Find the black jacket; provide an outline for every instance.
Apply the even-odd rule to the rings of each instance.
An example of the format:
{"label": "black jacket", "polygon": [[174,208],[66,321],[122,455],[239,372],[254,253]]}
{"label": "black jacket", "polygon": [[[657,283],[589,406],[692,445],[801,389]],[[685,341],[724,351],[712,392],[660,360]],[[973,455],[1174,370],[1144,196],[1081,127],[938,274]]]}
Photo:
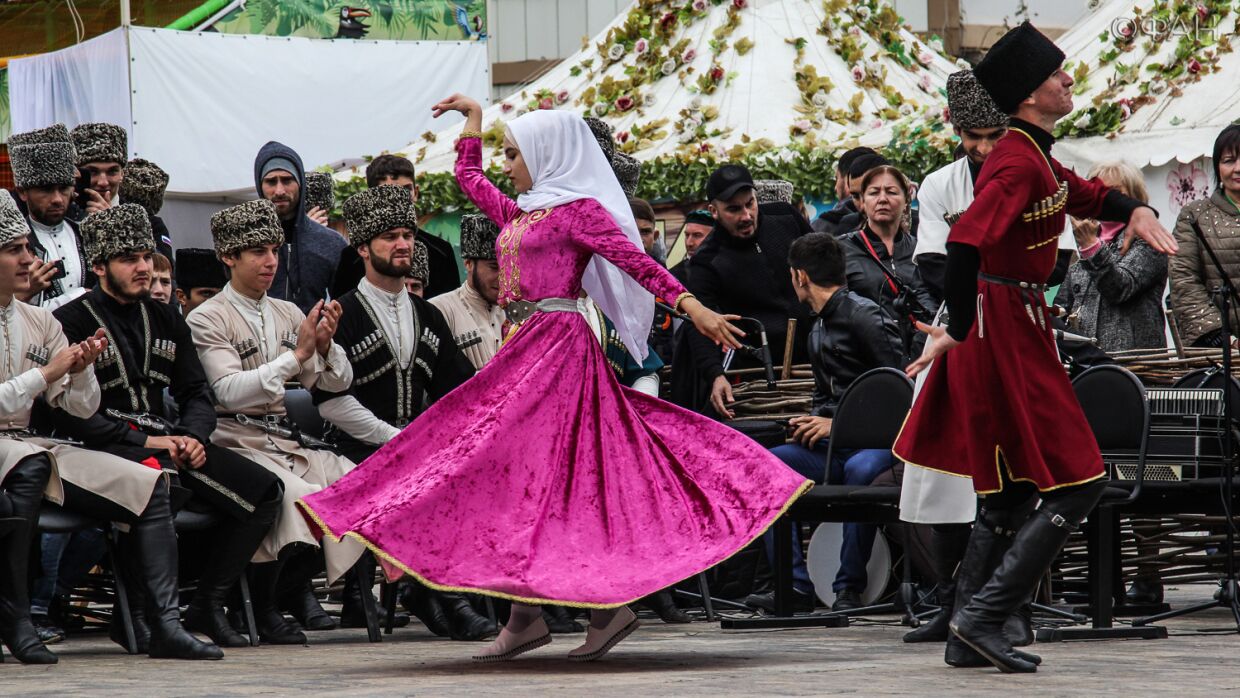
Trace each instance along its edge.
{"label": "black jacket", "polygon": [[[98,412],[85,420],[58,410],[53,414],[57,429],[91,446],[122,444],[142,447],[147,434],[130,428],[129,424],[105,414],[108,407],[126,413],[147,413],[162,417],[167,414],[163,391],[167,387],[178,409],[174,433],[193,436],[205,445],[216,426],[216,414],[211,402],[208,384],[187,324],[171,305],[147,299],[122,305],[97,288],[57,309],[53,314],[61,322],[68,342],[79,342],[93,335],[104,324],[110,347],[95,361],[95,372],[101,388],[101,404]],[[149,326],[144,327],[143,310]]]}
{"label": "black jacket", "polygon": [[845,253],[847,288],[852,291],[879,304],[891,317],[899,322],[905,322],[907,313],[897,312],[894,305],[896,297],[888,278],[879,267],[880,263],[912,291],[918,302],[930,313],[937,311],[937,305],[926,289],[912,257],[917,242],[913,236],[903,232],[898,233],[890,255],[880,239],[865,227],[842,236],[839,241]]}
{"label": "black jacket", "polygon": [[816,232],[826,232],[838,236],[856,229],[860,220],[860,215],[857,210],[855,200],[850,196],[831,209],[819,215],[812,224],[812,229]]}
{"label": "black jacket", "polygon": [[[766,331],[773,362],[782,363],[789,317],[798,319],[794,349],[794,361],[804,362],[810,319],[808,308],[798,301],[792,285],[787,258],[792,241],[811,231],[809,224],[798,211],[786,203],[777,202],[760,205],[756,234],[746,239],[734,238],[717,225],[698,251],[687,263],[688,289],[700,302],[718,312],[753,318],[761,322]],[[687,323],[679,334],[673,359],[673,402],[692,408],[700,408],[712,382],[723,373],[722,354],[717,346]],[[740,353],[732,364],[733,368],[759,366],[758,359]],[[748,335],[744,342],[757,346],[756,328],[747,324],[740,326]]]}
{"label": "black jacket", "polygon": [[[269,293],[271,297],[293,302],[304,312],[309,312],[316,302],[323,299],[329,290],[342,250],[348,245],[340,234],[311,220],[306,216],[305,197],[300,195],[296,215],[288,222],[283,222],[286,239],[279,251],[279,264]],[[303,164],[300,156],[291,148],[275,141],[264,144],[256,157],[254,167],[255,184],[258,196],[262,197],[261,174],[263,166],[272,158],[279,157],[290,160],[298,170],[293,173],[301,183],[305,181]]]}
{"label": "black jacket", "polygon": [[812,400],[811,414],[822,417],[832,417],[844,390],[861,374],[878,367],[903,368],[903,347],[900,332],[894,320],[888,316],[872,301],[846,289],[840,289],[826,302],[812,328],[808,343],[815,384]]}

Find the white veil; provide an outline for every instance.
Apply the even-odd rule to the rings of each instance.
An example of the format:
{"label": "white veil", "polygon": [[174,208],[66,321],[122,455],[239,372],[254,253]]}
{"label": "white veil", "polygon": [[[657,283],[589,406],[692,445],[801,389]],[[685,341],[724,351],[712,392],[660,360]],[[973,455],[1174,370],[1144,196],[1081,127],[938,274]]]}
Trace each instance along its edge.
{"label": "white veil", "polygon": [[[611,216],[632,244],[644,253],[637,227],[627,198],[592,132],[581,117],[570,112],[554,110],[537,110],[521,116],[508,124],[509,133],[520,150],[532,178],[532,188],[517,198],[518,207],[527,212],[548,208],[587,198],[596,199]],[[612,322],[629,352],[639,361],[645,361],[654,310],[654,296],[629,276],[601,257],[594,255],[585,270],[582,281],[584,289]]]}

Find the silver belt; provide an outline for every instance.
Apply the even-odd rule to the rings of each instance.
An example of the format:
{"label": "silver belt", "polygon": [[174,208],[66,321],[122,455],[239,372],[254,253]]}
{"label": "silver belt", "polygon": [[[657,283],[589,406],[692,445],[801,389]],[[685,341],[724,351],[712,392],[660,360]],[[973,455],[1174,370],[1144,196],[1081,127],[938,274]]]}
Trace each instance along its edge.
{"label": "silver belt", "polygon": [[288,418],[286,414],[279,414],[249,415],[237,413],[227,413],[219,416],[231,417],[239,424],[260,430],[268,434],[295,441],[304,447],[319,450],[329,450],[333,448],[330,444],[302,432]]}
{"label": "silver belt", "polygon": [[521,300],[509,302],[503,309],[509,322],[517,325],[521,324],[538,312],[579,312],[579,307],[576,299],[560,298],[549,298],[537,301],[527,301]]}

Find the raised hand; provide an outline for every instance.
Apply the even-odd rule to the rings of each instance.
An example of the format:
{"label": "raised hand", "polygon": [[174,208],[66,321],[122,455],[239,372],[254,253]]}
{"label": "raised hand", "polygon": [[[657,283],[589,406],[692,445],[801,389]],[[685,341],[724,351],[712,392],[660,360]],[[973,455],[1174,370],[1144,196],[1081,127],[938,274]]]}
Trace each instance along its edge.
{"label": "raised hand", "polygon": [[701,334],[712,340],[715,344],[738,350],[741,344],[738,338],[746,336],[744,332],[730,323],[742,319],[737,315],[721,315],[708,308],[692,297],[688,297],[681,301],[680,308],[690,319]]}
{"label": "raised hand", "polygon": [[93,336],[77,344],[81,351],[78,359],[70,369],[70,373],[75,374],[79,373],[89,366],[93,364],[97,357],[106,349],[108,342],[104,329],[99,328]]}
{"label": "raised hand", "polygon": [[1145,207],[1137,208],[1132,214],[1125,232],[1124,240],[1121,246],[1121,253],[1126,253],[1135,238],[1140,237],[1156,251],[1164,254],[1173,255],[1178,251],[1178,245],[1171,233],[1166,230],[1158,220],[1152,209]]}
{"label": "raised hand", "polygon": [[294,353],[299,362],[303,364],[313,356],[316,350],[317,340],[317,329],[322,313],[323,301],[319,301],[312,308],[300,324],[297,333],[297,340]]}
{"label": "raised hand", "polygon": [[320,355],[326,356],[330,350],[332,341],[342,312],[342,307],[336,300],[322,305],[320,319],[315,329],[315,337],[316,349]]}
{"label": "raised hand", "polygon": [[62,378],[81,360],[82,348],[77,344],[70,344],[54,354],[46,365],[39,367],[46,383],[53,384]]}
{"label": "raised hand", "polygon": [[918,321],[916,325],[918,330],[929,335],[926,347],[921,356],[906,367],[906,373],[910,378],[914,377],[931,365],[932,362],[943,355],[948,351],[961,343],[947,334],[946,328],[940,326],[934,327]]}
{"label": "raised hand", "polygon": [[441,101],[432,107],[433,117],[438,118],[444,114],[455,111],[464,115],[467,119],[462,131],[482,132],[482,107],[477,101],[470,97],[457,93]]}

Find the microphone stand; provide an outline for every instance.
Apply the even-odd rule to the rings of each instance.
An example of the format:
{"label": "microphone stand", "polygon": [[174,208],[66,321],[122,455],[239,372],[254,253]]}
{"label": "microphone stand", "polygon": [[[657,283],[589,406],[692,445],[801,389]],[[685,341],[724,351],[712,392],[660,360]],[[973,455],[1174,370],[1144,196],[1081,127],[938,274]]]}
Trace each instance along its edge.
{"label": "microphone stand", "polygon": [[1236,574],[1235,553],[1235,532],[1232,510],[1236,447],[1234,429],[1233,401],[1237,398],[1235,380],[1232,375],[1231,319],[1232,303],[1237,301],[1237,291],[1230,278],[1197,222],[1191,224],[1197,238],[1219,275],[1220,283],[1213,293],[1215,305],[1221,314],[1222,334],[1224,338],[1224,349],[1222,357],[1224,430],[1222,446],[1224,461],[1222,488],[1223,496],[1223,510],[1226,520],[1224,573],[1213,601],[1133,620],[1132,626],[1140,626],[1171,618],[1219,607],[1230,609],[1240,633],[1240,597]]}
{"label": "microphone stand", "polygon": [[[764,325],[757,319],[749,317],[741,317],[739,322],[753,325],[757,328],[760,341],[760,345],[756,347],[748,346],[743,343],[739,351],[743,352],[760,360],[763,366],[767,389],[772,391],[777,389],[774,367],[767,336]],[[692,322],[688,316],[666,304],[656,300],[656,306],[678,319]]]}

